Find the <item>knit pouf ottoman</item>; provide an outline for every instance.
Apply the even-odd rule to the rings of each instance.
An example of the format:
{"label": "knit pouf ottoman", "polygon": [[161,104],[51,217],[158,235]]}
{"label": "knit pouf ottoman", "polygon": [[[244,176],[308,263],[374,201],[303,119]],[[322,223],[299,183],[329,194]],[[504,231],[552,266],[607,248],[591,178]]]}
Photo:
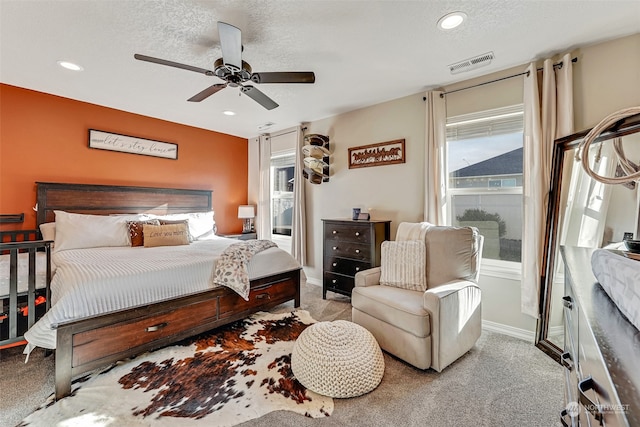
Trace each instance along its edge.
{"label": "knit pouf ottoman", "polygon": [[293,374],[300,383],[308,389],[322,395],[337,398],[346,398],[358,396],[369,392],[376,388],[382,379],[384,372],[384,361],[382,352],[377,342],[371,333],[361,326],[352,322],[341,320],[329,322],[318,322],[306,328],[300,335],[294,345],[291,358],[291,366]]}

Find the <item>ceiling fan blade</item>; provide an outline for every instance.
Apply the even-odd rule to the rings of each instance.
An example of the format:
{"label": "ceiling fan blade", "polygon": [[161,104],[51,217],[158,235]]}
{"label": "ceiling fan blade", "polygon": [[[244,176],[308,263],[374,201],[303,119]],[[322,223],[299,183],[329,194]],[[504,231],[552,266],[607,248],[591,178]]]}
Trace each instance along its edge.
{"label": "ceiling fan blade", "polygon": [[245,94],[261,105],[268,110],[271,110],[279,106],[278,104],[262,92],[256,88],[250,85],[240,87],[241,92]]}
{"label": "ceiling fan blade", "polygon": [[238,71],[242,69],[242,54],[241,31],[240,29],[232,25],[222,22],[218,22],[218,29],[224,65],[234,71]]}
{"label": "ceiling fan blade", "polygon": [[193,102],[199,102],[216,93],[227,86],[227,84],[215,84],[198,93],[189,99],[188,100],[188,101]]}
{"label": "ceiling fan blade", "polygon": [[263,83],[315,83],[315,74],[312,72],[265,72],[263,73],[253,73],[251,77],[251,81],[258,84]]}
{"label": "ceiling fan blade", "polygon": [[200,73],[208,75],[213,75],[213,71],[212,71],[197,67],[183,64],[167,60],[161,59],[139,54],[134,54],[134,58],[143,61],[164,65],[170,66],[183,69]]}

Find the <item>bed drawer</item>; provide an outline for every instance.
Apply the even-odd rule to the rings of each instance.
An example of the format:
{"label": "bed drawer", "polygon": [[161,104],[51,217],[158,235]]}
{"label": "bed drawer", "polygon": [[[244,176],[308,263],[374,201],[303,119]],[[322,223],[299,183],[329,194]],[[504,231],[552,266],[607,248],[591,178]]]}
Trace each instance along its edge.
{"label": "bed drawer", "polygon": [[[95,329],[77,333],[73,337],[73,367],[95,360],[97,353],[103,357],[112,354],[117,354],[142,345],[171,336],[207,323],[216,321],[218,312],[215,301],[203,301],[163,313],[133,319],[127,322],[110,325]],[[104,354],[107,348],[109,354]]]}
{"label": "bed drawer", "polygon": [[220,297],[219,304],[220,318],[222,319],[233,315],[237,315],[247,310],[265,309],[290,300],[296,297],[297,286],[288,280],[281,280],[252,287],[248,302],[239,295],[234,292],[230,292]]}

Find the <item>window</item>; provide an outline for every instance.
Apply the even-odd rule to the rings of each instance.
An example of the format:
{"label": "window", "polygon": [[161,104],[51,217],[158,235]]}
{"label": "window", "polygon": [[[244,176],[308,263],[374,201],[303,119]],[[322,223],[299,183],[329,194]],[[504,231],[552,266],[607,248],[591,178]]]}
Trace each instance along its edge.
{"label": "window", "polygon": [[271,211],[272,215],[272,234],[277,235],[291,236],[292,230],[293,198],[293,193],[295,162],[295,151],[280,153],[271,157],[271,195],[272,207]]}
{"label": "window", "polygon": [[477,227],[484,238],[483,259],[521,262],[522,222],[523,133],[523,105],[508,107],[448,118],[447,123],[447,163],[448,185],[447,191],[449,223],[453,225],[471,225]]}

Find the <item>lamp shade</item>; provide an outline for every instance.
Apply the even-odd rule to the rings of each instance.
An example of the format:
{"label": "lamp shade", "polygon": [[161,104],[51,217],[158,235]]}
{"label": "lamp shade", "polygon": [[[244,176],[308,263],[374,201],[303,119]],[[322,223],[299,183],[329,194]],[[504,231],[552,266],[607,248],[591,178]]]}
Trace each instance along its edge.
{"label": "lamp shade", "polygon": [[238,218],[244,219],[253,218],[255,217],[255,209],[253,205],[240,205],[238,208]]}

